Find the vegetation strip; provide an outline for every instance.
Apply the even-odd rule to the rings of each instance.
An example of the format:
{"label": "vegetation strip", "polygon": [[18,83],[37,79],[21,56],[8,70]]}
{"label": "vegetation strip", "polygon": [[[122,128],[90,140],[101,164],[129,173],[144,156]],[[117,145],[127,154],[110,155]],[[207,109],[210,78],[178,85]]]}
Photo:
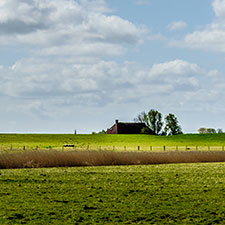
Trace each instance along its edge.
{"label": "vegetation strip", "polygon": [[0,153],[0,169],[21,168],[31,168],[54,167],[61,167],[84,166],[98,166],[121,165],[138,165],[157,164],[180,163],[186,163],[209,162],[225,162],[225,152],[218,151],[210,152],[198,152],[194,151],[186,152],[121,152],[99,151],[68,151],[64,152],[58,151],[32,151],[28,152],[6,153]]}
{"label": "vegetation strip", "polygon": [[[39,149],[55,149],[62,150],[62,147],[66,144],[73,144],[76,150],[79,149],[87,149],[92,150],[97,149],[101,146],[101,149],[107,149],[123,150],[125,145],[127,150],[137,150],[139,145],[141,150],[150,150],[151,145],[153,150],[158,146],[166,146],[166,148],[173,146],[198,146],[200,151],[200,147],[209,146],[214,147],[218,146],[218,150],[223,148],[225,145],[225,133],[220,134],[187,134],[166,136],[146,135],[142,134],[136,135],[112,135],[98,134],[94,135],[88,134],[76,134],[78,135],[70,134],[0,134],[0,151],[13,151],[18,149],[22,150]],[[214,148],[210,148],[210,150],[215,150]]]}

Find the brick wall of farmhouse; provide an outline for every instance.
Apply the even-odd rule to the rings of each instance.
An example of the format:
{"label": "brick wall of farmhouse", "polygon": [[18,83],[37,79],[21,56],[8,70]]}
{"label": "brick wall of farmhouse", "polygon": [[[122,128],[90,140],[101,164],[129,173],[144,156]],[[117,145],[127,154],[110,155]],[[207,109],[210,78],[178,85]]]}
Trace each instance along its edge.
{"label": "brick wall of farmhouse", "polygon": [[118,124],[116,122],[111,128],[107,129],[107,134],[118,134],[117,127]]}

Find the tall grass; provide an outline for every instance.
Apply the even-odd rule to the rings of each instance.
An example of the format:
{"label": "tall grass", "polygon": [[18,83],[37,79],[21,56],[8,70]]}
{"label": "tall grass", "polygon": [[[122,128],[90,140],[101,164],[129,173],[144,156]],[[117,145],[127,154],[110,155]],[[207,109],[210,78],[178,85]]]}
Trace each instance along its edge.
{"label": "tall grass", "polygon": [[194,151],[184,152],[121,152],[99,151],[85,151],[81,152],[77,151],[68,151],[64,152],[58,151],[33,151],[31,152],[3,153],[0,154],[0,169],[21,168],[28,168],[51,167],[61,167],[84,166],[96,166],[119,165],[136,165],[157,164],[180,163],[186,163],[209,162],[225,162],[225,152],[218,151],[212,152],[198,152]]}

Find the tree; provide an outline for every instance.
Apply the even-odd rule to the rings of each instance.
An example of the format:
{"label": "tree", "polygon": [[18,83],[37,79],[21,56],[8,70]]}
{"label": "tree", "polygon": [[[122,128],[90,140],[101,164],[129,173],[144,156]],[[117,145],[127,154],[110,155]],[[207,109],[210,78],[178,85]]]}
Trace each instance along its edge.
{"label": "tree", "polygon": [[216,130],[213,128],[207,128],[207,133],[216,133]]}
{"label": "tree", "polygon": [[165,129],[164,129],[166,134],[171,135],[173,135],[182,134],[182,130],[180,125],[179,124],[177,119],[174,114],[168,114],[165,118]]}
{"label": "tree", "polygon": [[220,128],[218,128],[217,131],[217,133],[223,133],[223,130]]}
{"label": "tree", "polygon": [[206,134],[207,132],[207,128],[199,128],[198,131],[199,134]]}
{"label": "tree", "polygon": [[151,129],[151,130],[155,132],[155,134],[159,135],[162,129],[163,125],[162,118],[162,114],[156,110],[152,109],[149,112],[145,113],[146,112],[142,112],[137,116],[138,117],[134,119],[135,121],[145,123],[147,127]]}
{"label": "tree", "polygon": [[93,130],[92,134],[94,135],[99,134],[106,134],[106,131],[105,130],[101,130],[103,131],[95,132]]}
{"label": "tree", "polygon": [[151,134],[151,132],[150,128],[146,127],[143,127],[141,130],[141,134]]}
{"label": "tree", "polygon": [[[199,134],[205,134],[216,133],[216,130],[213,128],[199,128],[198,130]],[[218,129],[217,132],[219,133],[223,133],[222,129]]]}

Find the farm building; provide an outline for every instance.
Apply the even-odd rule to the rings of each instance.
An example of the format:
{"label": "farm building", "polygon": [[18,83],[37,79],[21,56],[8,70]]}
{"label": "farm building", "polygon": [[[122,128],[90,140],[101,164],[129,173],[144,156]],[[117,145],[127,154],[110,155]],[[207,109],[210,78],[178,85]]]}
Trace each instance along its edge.
{"label": "farm building", "polygon": [[[140,134],[142,129],[146,127],[145,123],[141,123],[135,122],[137,123],[125,122],[120,122],[117,120],[116,120],[114,125],[111,128],[107,129],[107,134]],[[152,130],[151,134],[155,134]]]}

